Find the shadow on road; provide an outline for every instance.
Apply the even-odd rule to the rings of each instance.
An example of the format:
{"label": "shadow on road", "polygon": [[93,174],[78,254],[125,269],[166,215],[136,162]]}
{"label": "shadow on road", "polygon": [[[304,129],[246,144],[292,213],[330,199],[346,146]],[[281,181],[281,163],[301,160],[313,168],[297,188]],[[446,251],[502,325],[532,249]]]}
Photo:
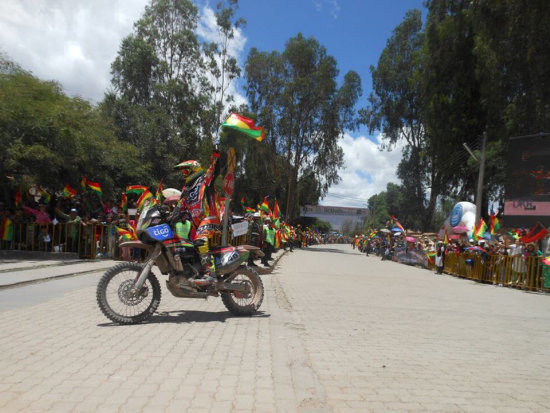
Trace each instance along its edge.
{"label": "shadow on road", "polygon": [[352,254],[349,252],[338,249],[332,248],[303,248],[302,251],[311,252],[327,252],[331,253],[348,254]]}
{"label": "shadow on road", "polygon": [[[234,315],[228,311],[224,312],[187,311],[181,310],[177,310],[175,311],[170,311],[157,313],[147,320],[140,324],[143,324],[177,323],[176,324],[196,322],[224,322],[228,319],[235,318],[265,318],[270,317],[270,314],[260,311],[255,314],[254,316],[242,317]],[[102,323],[97,325],[100,327],[121,327],[122,325],[115,323]]]}

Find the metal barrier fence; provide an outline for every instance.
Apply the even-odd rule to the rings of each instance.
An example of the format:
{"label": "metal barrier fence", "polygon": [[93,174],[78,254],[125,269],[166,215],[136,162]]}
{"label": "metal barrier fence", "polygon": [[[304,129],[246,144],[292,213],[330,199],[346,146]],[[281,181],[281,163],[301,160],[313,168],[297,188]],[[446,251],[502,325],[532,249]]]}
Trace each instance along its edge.
{"label": "metal barrier fence", "polygon": [[[144,258],[141,251],[137,249],[120,248],[116,225],[59,223],[55,224],[41,225],[30,223],[15,223],[13,227],[12,238],[7,240],[0,240],[0,250],[18,250],[48,252],[69,252],[78,254],[79,258],[87,259],[104,258],[109,258],[125,260],[140,260]],[[232,246],[247,244],[247,236],[243,235],[230,240]],[[214,237],[211,243],[214,246],[219,246],[221,242],[221,235]]]}
{"label": "metal barrier fence", "polygon": [[495,255],[484,257],[477,254],[466,254],[448,253],[445,256],[444,267],[444,272],[456,276],[481,282],[533,291],[550,290],[550,267],[544,264],[541,257],[533,256],[526,257],[522,256],[513,256]]}

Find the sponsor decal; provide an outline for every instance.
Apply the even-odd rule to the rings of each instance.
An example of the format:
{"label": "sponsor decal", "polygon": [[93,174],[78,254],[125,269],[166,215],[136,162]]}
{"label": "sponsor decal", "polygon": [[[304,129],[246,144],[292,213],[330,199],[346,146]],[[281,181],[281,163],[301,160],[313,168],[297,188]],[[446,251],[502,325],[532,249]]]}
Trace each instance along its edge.
{"label": "sponsor decal", "polygon": [[147,230],[150,236],[155,239],[158,240],[163,240],[171,238],[173,238],[173,233],[171,229],[167,224],[162,224],[164,225],[155,226],[148,229]]}

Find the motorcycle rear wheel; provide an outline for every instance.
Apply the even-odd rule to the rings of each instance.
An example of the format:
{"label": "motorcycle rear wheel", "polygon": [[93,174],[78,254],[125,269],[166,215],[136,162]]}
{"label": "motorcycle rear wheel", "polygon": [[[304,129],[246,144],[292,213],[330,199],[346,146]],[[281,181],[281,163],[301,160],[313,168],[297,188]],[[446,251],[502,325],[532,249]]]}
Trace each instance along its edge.
{"label": "motorcycle rear wheel", "polygon": [[248,266],[241,266],[233,274],[237,274],[235,278],[232,279],[231,284],[241,283],[250,286],[250,293],[246,294],[238,292],[222,292],[221,297],[222,301],[228,310],[233,314],[239,316],[250,316],[257,312],[263,301],[264,295],[264,289],[262,280],[256,271],[252,268]]}
{"label": "motorcycle rear wheel", "polygon": [[105,272],[98,284],[96,295],[98,305],[104,315],[112,321],[121,324],[136,324],[144,321],[150,317],[156,310],[160,304],[161,294],[161,290],[160,285],[155,275],[151,272],[145,282],[139,294],[135,295],[131,294],[131,290],[134,282],[143,268],[143,265],[133,262],[127,262],[119,264]]}

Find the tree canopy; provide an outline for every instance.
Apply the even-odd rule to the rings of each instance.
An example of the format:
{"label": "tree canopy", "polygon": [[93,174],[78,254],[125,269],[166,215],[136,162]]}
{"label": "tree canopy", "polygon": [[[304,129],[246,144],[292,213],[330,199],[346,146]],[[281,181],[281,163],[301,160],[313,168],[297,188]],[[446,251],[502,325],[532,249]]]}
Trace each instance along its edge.
{"label": "tree canopy", "polygon": [[326,53],[326,49],[313,38],[306,38],[299,33],[296,37],[289,39],[283,52],[261,52],[254,48],[250,52],[246,65],[247,93],[252,111],[257,113],[260,123],[264,125],[268,131],[269,143],[275,152],[281,155],[288,172],[286,183],[286,217],[292,220],[296,215],[296,208],[300,203],[300,179],[309,176],[314,177],[321,194],[325,193],[330,185],[339,182],[338,169],[342,166],[343,154],[338,142],[344,131],[356,125],[355,104],[361,92],[360,79],[357,73],[351,71],[345,74],[343,83],[339,88],[336,79],[339,73],[336,60]]}
{"label": "tree canopy", "polygon": [[80,98],[70,98],[63,93],[59,84],[38,79],[3,57],[0,62],[0,144],[3,149],[0,156],[0,176],[14,178],[11,182],[1,180],[5,197],[10,186],[38,184],[53,191],[62,189],[65,184],[76,186],[84,174],[93,180],[101,181],[106,192],[111,194],[129,181],[145,179],[149,172],[150,164],[138,161],[136,147],[120,141],[114,136],[112,126],[101,114],[99,110]]}

